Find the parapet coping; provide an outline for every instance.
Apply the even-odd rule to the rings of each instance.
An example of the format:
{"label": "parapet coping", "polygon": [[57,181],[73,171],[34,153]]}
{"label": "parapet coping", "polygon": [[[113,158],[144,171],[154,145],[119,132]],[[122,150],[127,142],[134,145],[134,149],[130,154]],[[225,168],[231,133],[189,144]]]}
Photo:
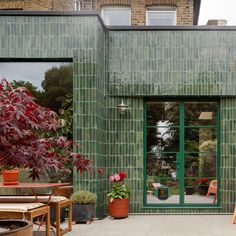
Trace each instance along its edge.
{"label": "parapet coping", "polygon": [[195,26],[180,26],[182,25],[174,26],[106,26],[99,12],[97,11],[34,11],[14,10],[0,10],[0,16],[52,16],[50,17],[58,16],[62,16],[62,17],[66,16],[87,17],[89,16],[94,17],[98,17],[99,20],[104,29],[110,31],[179,31],[183,30],[192,31],[236,31],[236,26],[211,26],[207,25],[199,26],[193,25]]}

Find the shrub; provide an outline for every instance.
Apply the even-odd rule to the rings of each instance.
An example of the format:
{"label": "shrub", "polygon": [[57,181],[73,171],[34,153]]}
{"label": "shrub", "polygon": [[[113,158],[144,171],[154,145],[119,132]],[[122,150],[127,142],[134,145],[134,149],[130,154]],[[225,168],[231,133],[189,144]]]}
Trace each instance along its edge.
{"label": "shrub", "polygon": [[74,204],[86,205],[87,204],[95,203],[96,199],[96,195],[90,192],[91,191],[79,190],[81,191],[77,191],[72,194],[71,199]]}

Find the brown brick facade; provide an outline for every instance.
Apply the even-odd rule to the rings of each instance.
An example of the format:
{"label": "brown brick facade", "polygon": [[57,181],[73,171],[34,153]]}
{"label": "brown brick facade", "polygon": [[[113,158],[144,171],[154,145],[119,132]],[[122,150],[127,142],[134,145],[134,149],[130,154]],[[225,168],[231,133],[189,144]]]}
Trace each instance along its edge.
{"label": "brown brick facade", "polygon": [[20,0],[1,0],[0,3],[0,9],[23,9],[24,5],[24,1]]}
{"label": "brown brick facade", "polygon": [[50,11],[55,10],[53,11],[68,10],[73,10],[75,9],[74,0],[0,0],[0,9],[19,9],[37,11],[37,10],[44,11]]}
{"label": "brown brick facade", "polygon": [[[146,19],[146,8],[149,7],[154,6],[152,7],[159,6],[172,6],[176,7],[177,11],[177,24],[180,25],[193,25],[194,23],[194,1],[195,1],[195,6],[197,1],[199,0],[98,0],[94,0],[92,5],[90,0],[81,0],[82,2],[82,9],[85,10],[95,10],[100,11],[103,6],[130,6],[131,8],[131,18],[132,25],[145,25]],[[196,15],[196,17],[198,17],[198,11]],[[197,21],[196,19],[195,22]]]}
{"label": "brown brick facade", "polygon": [[[177,25],[192,25],[197,23],[198,16],[199,12],[200,0],[92,0],[80,0],[81,4],[82,10],[95,10],[100,11],[103,6],[131,6],[131,21],[132,25],[145,25],[146,19],[146,8],[153,6],[175,6],[177,10]],[[75,0],[0,0],[0,9],[12,9],[35,10],[43,10],[41,11],[50,10],[58,11],[69,10],[75,10]]]}

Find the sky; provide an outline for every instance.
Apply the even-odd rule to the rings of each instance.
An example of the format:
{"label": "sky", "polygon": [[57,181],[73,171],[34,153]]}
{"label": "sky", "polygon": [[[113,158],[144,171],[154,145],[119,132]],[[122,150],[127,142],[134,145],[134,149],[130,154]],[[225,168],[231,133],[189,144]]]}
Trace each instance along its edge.
{"label": "sky", "polygon": [[206,25],[208,19],[226,19],[227,21],[227,25],[236,25],[236,0],[201,0],[200,16],[199,17],[198,25]]}

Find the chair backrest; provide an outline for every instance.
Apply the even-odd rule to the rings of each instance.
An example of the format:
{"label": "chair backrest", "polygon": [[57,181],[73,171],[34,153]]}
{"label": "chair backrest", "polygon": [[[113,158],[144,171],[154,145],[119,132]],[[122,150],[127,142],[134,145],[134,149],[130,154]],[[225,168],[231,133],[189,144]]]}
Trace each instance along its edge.
{"label": "chair backrest", "polygon": [[217,184],[217,180],[212,180],[211,182],[210,180],[210,185],[213,186],[215,186],[216,188]]}
{"label": "chair backrest", "polygon": [[63,196],[69,199],[70,199],[71,196],[73,191],[73,186],[69,185],[70,186],[62,186],[55,189],[53,194],[57,196]]}

